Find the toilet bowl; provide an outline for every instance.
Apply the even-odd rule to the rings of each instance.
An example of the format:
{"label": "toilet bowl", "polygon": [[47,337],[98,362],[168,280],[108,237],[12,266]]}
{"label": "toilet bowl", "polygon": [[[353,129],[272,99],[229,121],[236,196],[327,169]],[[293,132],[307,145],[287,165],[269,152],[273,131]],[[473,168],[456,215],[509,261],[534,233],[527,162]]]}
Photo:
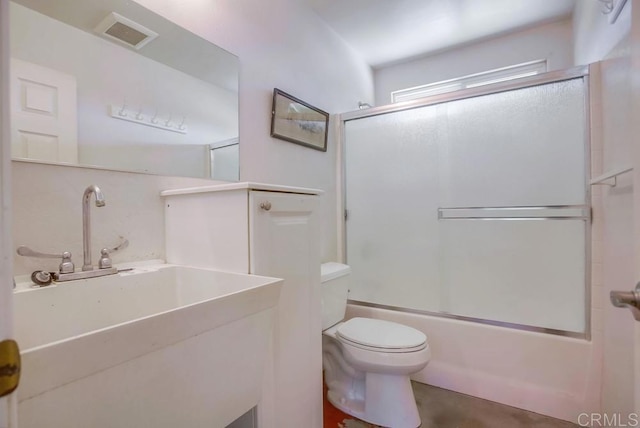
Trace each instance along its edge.
{"label": "toilet bowl", "polygon": [[411,385],[409,376],[425,367],[430,360],[430,349],[425,335],[416,329],[396,323],[377,319],[355,318],[344,321],[348,292],[349,266],[336,263],[322,264],[323,346],[323,365],[325,380],[328,388],[327,399],[337,408],[346,413],[370,423],[390,428],[417,428],[421,423]]}

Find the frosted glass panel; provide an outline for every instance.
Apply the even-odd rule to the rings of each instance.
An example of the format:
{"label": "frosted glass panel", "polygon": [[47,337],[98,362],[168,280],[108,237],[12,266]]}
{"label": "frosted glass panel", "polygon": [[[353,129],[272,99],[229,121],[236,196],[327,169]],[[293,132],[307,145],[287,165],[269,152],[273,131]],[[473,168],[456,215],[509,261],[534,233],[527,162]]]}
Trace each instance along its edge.
{"label": "frosted glass panel", "polygon": [[574,332],[585,332],[586,282],[585,274],[588,203],[586,199],[586,110],[583,78],[565,81],[357,119],[345,122],[345,177],[348,218],[346,225],[347,262],[352,268],[350,299],[388,306]]}
{"label": "frosted glass panel", "polygon": [[[352,299],[406,307],[418,301],[423,308],[439,310],[439,275],[437,258],[433,257],[439,250],[437,214],[439,189],[438,174],[438,143],[442,126],[436,119],[441,106],[435,106],[348,122],[346,130],[347,136],[346,156],[347,174],[346,180],[349,216],[347,231],[348,262],[353,266],[351,294]],[[432,221],[424,221],[428,216]]]}
{"label": "frosted glass panel", "polygon": [[518,206],[572,205],[585,203],[585,100],[582,79],[575,79],[447,103],[447,135],[441,142],[441,166],[444,179],[442,190],[443,207]]}
{"label": "frosted glass panel", "polygon": [[584,332],[585,308],[585,222],[581,220],[442,220],[440,224],[441,230],[441,256],[443,297],[440,311],[462,316],[576,332]]}

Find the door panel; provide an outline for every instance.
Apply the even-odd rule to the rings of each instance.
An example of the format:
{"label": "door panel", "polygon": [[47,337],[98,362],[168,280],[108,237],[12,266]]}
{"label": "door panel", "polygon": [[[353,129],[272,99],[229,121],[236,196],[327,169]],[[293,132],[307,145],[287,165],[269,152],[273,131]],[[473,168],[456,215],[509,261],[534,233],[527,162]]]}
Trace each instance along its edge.
{"label": "door panel", "polygon": [[[640,113],[640,9],[637,1],[630,5],[632,14],[631,45],[631,66],[630,70],[631,98],[631,109],[632,115],[636,120],[632,121],[631,133],[626,137],[633,142],[633,150],[632,154],[634,170],[634,193],[634,237],[635,249],[633,261],[633,266],[635,270],[635,281],[640,280],[640,145],[637,140],[640,130],[640,123],[637,119]],[[632,356],[634,363],[634,396],[633,400],[635,413],[640,413],[640,322],[634,322],[634,348]],[[628,284],[628,288],[632,289],[635,284]]]}
{"label": "door panel", "polygon": [[[12,285],[12,245],[10,229],[11,225],[11,189],[10,185],[11,171],[10,133],[9,108],[9,77],[8,8],[9,4],[8,0],[0,0],[0,137],[0,198],[3,202],[0,206],[0,341],[11,338],[13,334],[12,324],[13,306],[12,298],[13,294]],[[16,411],[17,393],[0,399],[0,428],[17,428]]]}
{"label": "door panel", "polygon": [[12,155],[17,158],[25,158],[57,162],[78,163],[76,80],[74,76],[24,61],[11,58],[11,91]]}
{"label": "door panel", "polygon": [[318,196],[252,191],[250,195],[250,273],[261,275],[283,278],[284,282],[280,296],[276,326],[274,330],[275,380],[275,427],[293,427],[320,428],[322,424],[322,386],[320,280],[320,259],[317,218]]}

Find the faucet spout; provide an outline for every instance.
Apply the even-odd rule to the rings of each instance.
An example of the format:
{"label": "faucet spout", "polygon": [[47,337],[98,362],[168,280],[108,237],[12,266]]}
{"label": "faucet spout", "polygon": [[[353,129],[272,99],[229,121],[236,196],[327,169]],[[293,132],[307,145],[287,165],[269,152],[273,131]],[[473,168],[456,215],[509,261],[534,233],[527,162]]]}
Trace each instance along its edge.
{"label": "faucet spout", "polygon": [[93,193],[95,196],[95,203],[96,207],[102,207],[106,204],[103,193],[96,185],[91,185],[86,188],[83,195],[82,206],[83,228],[83,257],[84,257],[82,269],[84,271],[88,271],[93,270],[91,255],[91,240],[90,217],[89,201]]}

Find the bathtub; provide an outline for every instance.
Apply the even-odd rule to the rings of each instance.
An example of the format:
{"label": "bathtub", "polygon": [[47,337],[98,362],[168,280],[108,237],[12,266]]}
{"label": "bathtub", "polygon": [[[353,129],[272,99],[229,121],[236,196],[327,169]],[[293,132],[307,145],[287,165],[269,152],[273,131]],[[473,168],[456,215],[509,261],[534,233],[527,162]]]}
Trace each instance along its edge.
{"label": "bathtub", "polygon": [[347,318],[366,317],[398,322],[415,328],[426,334],[432,351],[432,358],[426,368],[412,376],[413,380],[516,407],[576,423],[579,413],[598,412],[600,397],[600,367],[601,355],[592,341],[519,330],[452,319],[396,311],[353,304],[347,306]]}

